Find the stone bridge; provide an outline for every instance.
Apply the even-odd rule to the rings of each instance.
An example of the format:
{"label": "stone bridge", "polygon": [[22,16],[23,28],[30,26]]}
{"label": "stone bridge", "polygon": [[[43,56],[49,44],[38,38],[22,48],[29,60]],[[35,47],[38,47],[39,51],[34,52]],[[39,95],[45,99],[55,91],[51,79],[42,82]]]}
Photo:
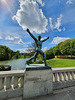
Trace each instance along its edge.
{"label": "stone bridge", "polygon": [[[25,91],[24,89],[24,85],[26,81],[24,81],[25,77],[26,70],[21,70],[5,71],[1,71],[0,74],[0,100],[75,100],[75,67],[69,67],[65,68],[52,68],[51,73],[52,71],[52,78],[50,78],[50,80],[52,83],[52,93],[49,93],[49,94],[40,96],[32,97],[28,99],[23,99],[24,91]],[[33,82],[35,83],[39,82],[36,79],[34,80],[38,82]],[[29,87],[25,87],[28,88],[29,88]],[[36,72],[35,74],[37,74]],[[28,85],[29,86],[29,82]]]}

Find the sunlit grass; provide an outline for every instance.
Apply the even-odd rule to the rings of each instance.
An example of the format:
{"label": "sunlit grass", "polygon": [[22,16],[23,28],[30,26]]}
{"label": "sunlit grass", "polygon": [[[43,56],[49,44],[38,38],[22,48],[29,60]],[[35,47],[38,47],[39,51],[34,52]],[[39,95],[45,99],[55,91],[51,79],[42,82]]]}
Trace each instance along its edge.
{"label": "sunlit grass", "polygon": [[54,59],[47,60],[47,62],[50,66],[51,65],[52,68],[56,68],[65,67],[75,67],[75,59],[60,59],[52,58]]}

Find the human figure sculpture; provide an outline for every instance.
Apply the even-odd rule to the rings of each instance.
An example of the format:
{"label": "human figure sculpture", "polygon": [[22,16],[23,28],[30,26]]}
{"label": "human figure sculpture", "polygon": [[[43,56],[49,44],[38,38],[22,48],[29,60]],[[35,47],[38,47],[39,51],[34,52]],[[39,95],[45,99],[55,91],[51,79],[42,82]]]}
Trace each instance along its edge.
{"label": "human figure sculpture", "polygon": [[39,35],[37,40],[29,30],[28,28],[27,31],[30,35],[35,41],[36,45],[37,48],[35,53],[34,56],[33,56],[28,60],[27,61],[28,66],[29,65],[31,60],[34,59],[35,62],[36,59],[38,54],[41,54],[43,56],[44,62],[46,67],[50,67],[51,68],[46,62],[46,57],[44,53],[41,49],[42,49],[42,43],[48,39],[49,39],[49,37],[45,38],[47,39],[41,40],[41,36]]}

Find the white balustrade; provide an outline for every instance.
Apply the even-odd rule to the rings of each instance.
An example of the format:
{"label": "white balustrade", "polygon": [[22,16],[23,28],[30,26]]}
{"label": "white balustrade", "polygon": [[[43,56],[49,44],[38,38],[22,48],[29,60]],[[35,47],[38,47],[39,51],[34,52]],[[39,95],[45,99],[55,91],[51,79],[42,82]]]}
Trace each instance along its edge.
{"label": "white balustrade", "polygon": [[4,78],[2,76],[0,79],[0,89],[1,91],[4,87]]}
{"label": "white balustrade", "polygon": [[[4,89],[5,90],[13,88],[11,89],[15,89],[19,87],[20,84],[20,88],[23,88],[24,82],[24,70],[17,70],[15,71],[1,71],[0,74],[0,91]],[[20,78],[20,82],[19,80]],[[4,87],[5,87],[6,88],[4,88]]]}
{"label": "white balustrade", "polygon": [[69,67],[67,68],[55,68],[51,69],[53,70],[53,82],[62,81],[74,80],[75,79],[74,75],[75,71],[75,67]]}
{"label": "white balustrade", "polygon": [[24,85],[24,77],[21,77],[21,87],[25,86]]}
{"label": "white balustrade", "polygon": [[11,78],[13,77],[6,77],[6,89],[10,89],[11,87]]}
{"label": "white balustrade", "polygon": [[66,73],[68,74],[68,80],[70,80],[70,72]]}
{"label": "white balustrade", "polygon": [[[3,89],[7,91],[7,90],[12,89],[12,90],[18,88],[23,88],[24,84],[24,70],[18,70],[14,71],[1,71],[0,74],[0,91],[4,90]],[[66,83],[68,86],[71,85],[71,81],[72,81],[72,85],[74,85],[75,75],[75,67],[72,67],[68,68],[52,68],[53,74],[53,84],[57,83],[56,84],[54,88],[57,89],[61,86],[62,89],[63,88],[62,85],[63,87],[63,82],[68,82]],[[66,86],[65,84],[64,86]],[[61,82],[61,85],[60,84]]]}
{"label": "white balustrade", "polygon": [[14,88],[17,88],[18,86],[18,77],[16,75],[14,78]]}
{"label": "white balustrade", "polygon": [[55,75],[55,81],[59,81],[57,79],[57,73],[55,73],[54,77]]}
{"label": "white balustrade", "polygon": [[61,82],[62,80],[62,72],[59,72],[59,78]]}
{"label": "white balustrade", "polygon": [[67,78],[66,77],[66,72],[64,72],[64,80],[65,82]]}
{"label": "white balustrade", "polygon": [[75,67],[70,67],[66,68],[54,68],[52,69],[53,73],[53,86],[54,90],[63,88],[71,86],[75,86]]}
{"label": "white balustrade", "polygon": [[72,72],[72,80],[74,80],[75,79],[74,76],[74,72]]}

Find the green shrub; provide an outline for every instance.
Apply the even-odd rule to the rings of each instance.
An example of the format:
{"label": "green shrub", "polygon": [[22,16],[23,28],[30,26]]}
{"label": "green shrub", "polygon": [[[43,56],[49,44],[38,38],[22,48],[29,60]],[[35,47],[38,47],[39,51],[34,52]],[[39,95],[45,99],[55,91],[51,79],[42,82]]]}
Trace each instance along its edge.
{"label": "green shrub", "polygon": [[50,50],[45,51],[46,58],[47,60],[50,59],[54,58],[53,48],[48,49]]}
{"label": "green shrub", "polygon": [[0,71],[3,71],[4,70],[4,66],[2,65],[0,65]]}

